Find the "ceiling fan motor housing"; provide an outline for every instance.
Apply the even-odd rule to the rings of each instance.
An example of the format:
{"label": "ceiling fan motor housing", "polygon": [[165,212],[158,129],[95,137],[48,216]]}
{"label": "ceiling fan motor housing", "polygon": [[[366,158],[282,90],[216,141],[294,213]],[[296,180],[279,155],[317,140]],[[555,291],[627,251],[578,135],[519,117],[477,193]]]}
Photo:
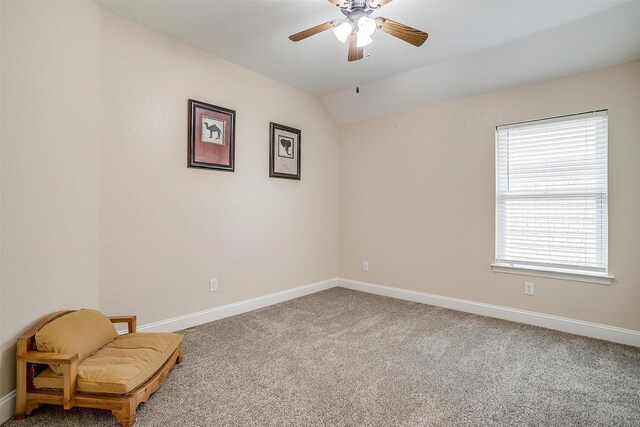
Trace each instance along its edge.
{"label": "ceiling fan motor housing", "polygon": [[373,12],[374,9],[370,7],[369,3],[365,0],[352,0],[348,2],[346,6],[341,8],[342,13],[347,16],[351,16],[352,14],[357,13],[361,16],[363,16],[363,14],[368,15]]}
{"label": "ceiling fan motor housing", "polygon": [[352,0],[351,3],[351,9],[353,10],[360,9],[362,10],[366,8],[367,7],[367,3],[366,0]]}

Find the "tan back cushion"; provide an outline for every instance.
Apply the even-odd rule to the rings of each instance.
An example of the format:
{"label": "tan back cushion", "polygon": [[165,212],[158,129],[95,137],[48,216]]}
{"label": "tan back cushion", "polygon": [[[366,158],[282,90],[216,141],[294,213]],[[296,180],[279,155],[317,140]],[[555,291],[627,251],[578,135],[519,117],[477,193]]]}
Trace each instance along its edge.
{"label": "tan back cushion", "polygon": [[[35,336],[36,346],[39,351],[78,354],[78,363],[112,341],[118,336],[113,324],[105,315],[98,311],[89,309],[82,309],[61,317],[47,324],[38,331]],[[51,365],[52,370],[58,374],[62,374],[62,365]]]}

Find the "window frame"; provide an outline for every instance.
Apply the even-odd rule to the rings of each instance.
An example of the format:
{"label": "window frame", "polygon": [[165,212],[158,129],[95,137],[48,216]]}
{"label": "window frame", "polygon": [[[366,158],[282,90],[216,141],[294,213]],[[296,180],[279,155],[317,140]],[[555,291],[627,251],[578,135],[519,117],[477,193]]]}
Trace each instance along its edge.
{"label": "window frame", "polygon": [[[607,207],[605,226],[606,239],[604,249],[605,271],[591,271],[587,268],[583,269],[579,268],[572,269],[570,265],[560,267],[556,265],[540,263],[524,263],[520,264],[516,261],[498,260],[500,236],[499,211],[500,197],[504,201],[505,195],[500,195],[499,186],[500,173],[499,166],[500,162],[498,141],[500,128],[518,125],[520,127],[545,121],[561,121],[576,116],[600,113],[606,114],[607,126],[608,130],[608,109],[597,110],[519,122],[496,126],[495,133],[495,207],[494,217],[495,223],[494,244],[494,261],[491,265],[493,272],[559,279],[582,282],[610,285],[614,278],[609,271],[608,251],[609,247],[608,230],[608,154],[606,166],[606,192],[604,196]],[[515,196],[507,195],[506,197],[517,201],[527,196]],[[609,153],[609,136],[607,131],[606,149]],[[567,192],[565,197],[572,193]]]}

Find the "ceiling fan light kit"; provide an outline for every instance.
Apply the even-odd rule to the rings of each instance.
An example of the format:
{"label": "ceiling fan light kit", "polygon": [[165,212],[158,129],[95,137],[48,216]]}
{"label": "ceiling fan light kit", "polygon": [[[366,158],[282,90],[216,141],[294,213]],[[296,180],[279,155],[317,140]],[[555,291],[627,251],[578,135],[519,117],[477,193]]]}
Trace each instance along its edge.
{"label": "ceiling fan light kit", "polygon": [[336,37],[340,42],[345,43],[350,35],[353,31],[353,28],[351,22],[346,20],[339,24],[334,27],[334,33]]}
{"label": "ceiling fan light kit", "polygon": [[343,43],[348,42],[348,61],[355,61],[364,58],[363,48],[374,41],[371,37],[378,28],[390,35],[418,47],[422,45],[428,37],[427,33],[394,21],[382,17],[370,18],[372,13],[393,0],[327,0],[339,8],[346,18],[342,20],[335,20],[313,27],[290,36],[289,39],[296,42],[326,30],[332,28],[337,39]]}
{"label": "ceiling fan light kit", "polygon": [[368,46],[373,41],[371,37],[365,34],[361,33],[357,33],[357,42],[356,44],[358,48],[362,48]]}
{"label": "ceiling fan light kit", "polygon": [[364,16],[358,19],[358,34],[362,33],[368,35],[366,36],[371,36],[375,31],[377,27],[375,20],[367,16]]}

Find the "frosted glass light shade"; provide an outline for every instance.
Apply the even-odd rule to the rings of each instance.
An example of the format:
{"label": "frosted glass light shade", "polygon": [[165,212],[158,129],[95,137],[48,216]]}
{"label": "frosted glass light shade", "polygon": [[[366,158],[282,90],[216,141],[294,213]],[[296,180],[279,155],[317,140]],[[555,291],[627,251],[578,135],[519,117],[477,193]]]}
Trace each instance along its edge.
{"label": "frosted glass light shade", "polygon": [[345,43],[349,36],[352,32],[353,28],[350,22],[346,21],[334,27],[334,33],[337,38],[340,42]]}
{"label": "frosted glass light shade", "polygon": [[360,48],[364,47],[372,43],[372,38],[368,35],[362,32],[358,32],[357,35],[357,47]]}
{"label": "frosted glass light shade", "polygon": [[365,16],[366,17],[361,17],[358,21],[358,33],[362,33],[369,37],[375,32],[377,26],[376,25],[375,20],[369,17]]}

